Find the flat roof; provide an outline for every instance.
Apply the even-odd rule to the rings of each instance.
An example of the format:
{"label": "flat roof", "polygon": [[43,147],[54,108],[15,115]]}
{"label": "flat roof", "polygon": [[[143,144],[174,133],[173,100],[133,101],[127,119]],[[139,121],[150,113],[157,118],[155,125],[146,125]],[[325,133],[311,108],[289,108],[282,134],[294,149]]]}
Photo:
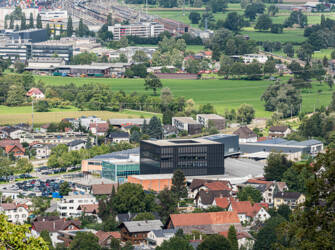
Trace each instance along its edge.
{"label": "flat roof", "polygon": [[225,118],[221,116],[216,114],[199,114],[197,115],[208,119],[223,119]]}
{"label": "flat roof", "polygon": [[221,143],[205,139],[200,138],[197,138],[193,139],[180,139],[162,140],[144,140],[142,141],[151,144],[153,144],[159,146],[185,146],[200,145],[204,145],[221,144]]}
{"label": "flat roof", "polygon": [[173,175],[174,174],[150,174],[152,175],[148,174],[150,175],[132,175],[132,177],[140,180],[150,180],[167,179],[172,179]]}
{"label": "flat roof", "polygon": [[195,124],[199,124],[198,122],[191,117],[174,117],[172,118],[180,121],[183,123]]}

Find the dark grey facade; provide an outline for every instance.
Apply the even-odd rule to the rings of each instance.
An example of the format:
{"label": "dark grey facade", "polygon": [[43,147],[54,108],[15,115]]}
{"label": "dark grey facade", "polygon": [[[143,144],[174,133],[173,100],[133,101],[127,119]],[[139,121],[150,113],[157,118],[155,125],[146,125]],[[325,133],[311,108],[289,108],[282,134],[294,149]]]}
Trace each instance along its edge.
{"label": "dark grey facade", "polygon": [[210,141],[218,142],[222,144],[224,144],[224,153],[225,157],[233,156],[235,155],[239,155],[240,153],[239,140],[239,136],[237,135],[215,134],[217,135],[214,135],[203,137],[203,139],[212,140]]}
{"label": "dark grey facade", "polygon": [[41,58],[48,57],[53,57],[58,56],[56,57],[63,58],[68,63],[73,56],[73,47],[72,45],[68,45],[42,44],[32,44],[31,49],[31,57],[37,57]]}
{"label": "dark grey facade", "polygon": [[36,42],[43,42],[48,40],[47,30],[45,29],[30,29],[28,30],[16,31],[11,33],[8,35],[9,37],[14,39],[17,40],[21,39],[22,40],[27,40],[27,41],[35,43]]}
{"label": "dark grey facade", "polygon": [[141,141],[140,146],[140,164],[141,174],[161,174],[172,173],[179,168],[186,176],[211,175],[224,174],[225,171],[224,166],[224,144],[203,139],[190,139],[186,140],[180,139],[178,140],[170,140],[148,141],[150,140]]}

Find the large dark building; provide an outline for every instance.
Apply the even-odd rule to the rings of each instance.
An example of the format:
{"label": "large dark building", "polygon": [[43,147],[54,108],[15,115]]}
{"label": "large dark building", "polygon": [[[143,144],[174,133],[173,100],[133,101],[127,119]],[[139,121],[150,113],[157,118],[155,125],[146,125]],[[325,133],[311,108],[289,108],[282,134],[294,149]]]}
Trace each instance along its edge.
{"label": "large dark building", "polygon": [[209,175],[224,174],[225,171],[224,166],[224,144],[217,142],[204,139],[176,139],[174,140],[145,140],[140,142],[140,170],[141,174],[161,174],[172,173],[178,169],[182,170],[186,176]]}
{"label": "large dark building", "polygon": [[20,40],[25,40],[33,43],[38,42],[43,42],[48,40],[48,36],[47,31],[46,29],[29,29],[25,30],[15,31],[7,35],[11,38],[17,40],[22,39]]}
{"label": "large dark building", "polygon": [[212,135],[203,137],[201,138],[205,139],[221,143],[225,145],[224,149],[224,153],[225,157],[230,157],[235,156],[240,154],[239,140],[239,136],[238,135],[218,134],[214,134],[216,135]]}

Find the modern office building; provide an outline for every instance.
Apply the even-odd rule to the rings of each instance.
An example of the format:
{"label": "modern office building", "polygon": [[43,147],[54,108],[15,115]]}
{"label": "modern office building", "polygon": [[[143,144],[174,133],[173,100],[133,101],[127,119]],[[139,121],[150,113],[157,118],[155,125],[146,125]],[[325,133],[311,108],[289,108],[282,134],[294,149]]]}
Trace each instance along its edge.
{"label": "modern office building", "polygon": [[12,42],[14,43],[8,43],[0,44],[0,57],[3,59],[9,59],[13,62],[17,61],[17,60],[21,61],[25,61],[30,58],[31,52],[31,44],[27,43],[16,43]]}
{"label": "modern office building", "polygon": [[59,58],[63,58],[68,63],[73,56],[73,46],[71,45],[56,44],[45,42],[41,42],[43,43],[35,43],[31,45],[31,57],[37,57],[41,58],[46,57],[53,57],[57,56]]}
{"label": "modern office building", "polygon": [[197,122],[203,125],[203,126],[207,128],[210,126],[214,126],[216,129],[221,130],[225,128],[225,118],[216,114],[197,114],[196,118]]}
{"label": "modern office building", "polygon": [[218,134],[214,134],[216,135],[212,135],[203,137],[201,138],[217,142],[224,144],[224,153],[225,157],[231,157],[229,156],[239,155],[240,153],[239,143],[239,139],[238,135]]}
{"label": "modern office building", "polygon": [[202,132],[202,129],[203,125],[194,120],[192,117],[172,117],[172,125],[180,131],[185,131],[189,134],[197,134]]}
{"label": "modern office building", "polygon": [[163,140],[144,140],[140,142],[140,164],[141,174],[163,174],[172,173],[178,169],[182,170],[186,176],[209,175],[224,174],[225,171],[224,166],[224,144],[217,142],[199,138],[197,139],[185,139]]}
{"label": "modern office building", "polygon": [[146,38],[153,37],[157,37],[160,33],[164,32],[164,25],[156,23],[151,23],[147,22],[149,23],[134,23],[126,25],[118,24],[113,25],[115,26],[110,26],[109,25],[108,30],[113,33],[113,39],[115,40],[119,40],[123,37],[132,36],[136,36]]}
{"label": "modern office building", "polygon": [[103,178],[110,179],[113,181],[120,183],[123,183],[127,181],[127,177],[131,175],[139,175],[140,173],[140,168],[139,161],[130,159],[128,160],[110,161],[112,162],[104,161],[102,163],[102,173],[101,175]]}
{"label": "modern office building", "polygon": [[5,35],[12,39],[17,40],[27,40],[27,41],[35,43],[36,42],[43,42],[48,40],[48,36],[47,31],[46,29],[26,29],[28,30],[24,30],[9,32],[5,33]]}

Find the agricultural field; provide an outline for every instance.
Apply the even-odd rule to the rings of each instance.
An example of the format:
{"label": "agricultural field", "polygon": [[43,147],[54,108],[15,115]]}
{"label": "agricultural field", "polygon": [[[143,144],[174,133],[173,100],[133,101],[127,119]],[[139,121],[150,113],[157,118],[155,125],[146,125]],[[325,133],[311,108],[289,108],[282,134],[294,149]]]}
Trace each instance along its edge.
{"label": "agricultural field", "polygon": [[[34,112],[34,124],[43,124],[53,122],[60,122],[64,118],[86,116],[94,115],[103,118],[101,119],[120,118],[137,118],[142,117],[149,118],[153,116],[153,113],[128,110],[124,110],[121,112],[97,111],[80,111],[76,108],[71,106],[64,109],[53,109],[48,112]],[[0,124],[8,124],[27,123],[31,124],[32,119],[31,106],[9,107],[0,105]],[[161,114],[154,114],[156,115],[160,117]]]}
{"label": "agricultural field", "polygon": [[[236,80],[222,80],[218,79],[206,80],[170,80],[162,80],[163,87],[169,87],[175,96],[183,96],[187,99],[192,98],[198,107],[201,104],[210,103],[214,105],[218,113],[223,114],[225,109],[238,108],[241,104],[246,103],[251,104],[255,108],[257,117],[270,117],[271,113],[264,110],[263,102],[259,99],[271,81],[267,80],[258,81]],[[153,92],[144,90],[144,79],[100,79],[78,78],[47,77],[43,76],[35,76],[36,80],[41,80],[47,84],[54,85],[73,83],[80,86],[84,83],[103,83],[108,85],[115,91],[122,90],[128,93],[135,91],[138,93],[146,93],[150,94]],[[313,88],[302,93],[303,99],[302,110],[306,112],[310,112],[314,110],[314,105],[317,107],[328,105],[331,99],[332,91],[324,84],[320,85],[319,83],[313,82]],[[286,77],[283,82],[288,79]]]}
{"label": "agricultural field", "polygon": [[302,29],[284,29],[283,33],[279,34],[275,34],[270,32],[263,32],[257,31],[250,27],[246,27],[240,32],[247,35],[252,39],[258,41],[277,41],[283,43],[287,42],[296,43],[301,43],[305,41],[307,39],[303,36],[304,30]]}

